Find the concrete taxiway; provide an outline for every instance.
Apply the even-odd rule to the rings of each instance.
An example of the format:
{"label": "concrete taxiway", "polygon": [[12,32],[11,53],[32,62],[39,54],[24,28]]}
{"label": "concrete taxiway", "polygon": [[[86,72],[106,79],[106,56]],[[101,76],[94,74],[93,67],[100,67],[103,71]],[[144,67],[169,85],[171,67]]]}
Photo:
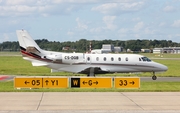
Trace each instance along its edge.
{"label": "concrete taxiway", "polygon": [[78,112],[85,112],[89,111],[96,112],[119,112],[123,111],[138,112],[144,112],[148,111],[149,112],[156,111],[161,112],[159,111],[174,112],[180,112],[180,92],[1,92],[0,95],[0,109],[2,112],[17,111],[32,111],[36,112],[51,111],[58,112],[56,111],[68,112],[68,113],[77,111]]}

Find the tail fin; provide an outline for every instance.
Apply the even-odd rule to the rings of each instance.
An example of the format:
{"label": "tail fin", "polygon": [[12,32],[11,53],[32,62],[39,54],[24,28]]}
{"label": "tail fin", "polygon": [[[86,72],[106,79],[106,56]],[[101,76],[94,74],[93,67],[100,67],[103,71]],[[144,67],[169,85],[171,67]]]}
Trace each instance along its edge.
{"label": "tail fin", "polygon": [[31,37],[27,31],[25,30],[18,30],[16,31],[19,42],[20,48],[22,53],[22,50],[27,52],[36,53],[41,53],[42,50],[40,48],[36,43]]}
{"label": "tail fin", "polygon": [[49,65],[45,62],[50,62],[51,60],[43,58],[42,58],[44,54],[43,50],[41,50],[41,49],[31,37],[26,30],[18,30],[16,31],[19,42],[20,47],[22,55],[25,60],[27,60],[31,61],[33,66],[46,66]]}

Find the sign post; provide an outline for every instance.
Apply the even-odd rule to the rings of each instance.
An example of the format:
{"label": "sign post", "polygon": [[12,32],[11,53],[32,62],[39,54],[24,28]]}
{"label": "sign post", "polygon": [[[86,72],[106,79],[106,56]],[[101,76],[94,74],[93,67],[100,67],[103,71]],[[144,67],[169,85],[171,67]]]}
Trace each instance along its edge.
{"label": "sign post", "polygon": [[115,83],[114,81],[114,87],[117,88],[125,88],[123,89],[128,88],[140,88],[140,78],[138,77],[123,77],[119,78],[114,78]]}
{"label": "sign post", "polygon": [[[14,87],[17,88],[68,88],[69,86],[69,78],[67,77],[31,77],[15,77],[14,80]],[[71,77],[70,80],[71,84],[70,87],[73,88],[112,88],[112,77],[83,77],[77,78]],[[122,89],[131,88],[140,88],[140,78],[136,77],[115,77],[114,80],[114,88],[124,88]]]}
{"label": "sign post", "polygon": [[86,78],[71,78],[71,88],[112,88],[112,78],[106,78],[98,77],[100,78],[92,77],[88,77]]}
{"label": "sign post", "polygon": [[34,78],[36,77],[15,77],[14,80],[14,87],[17,88],[68,88],[68,81],[69,81],[67,77],[65,78],[66,77],[62,78],[52,78],[40,77]]}

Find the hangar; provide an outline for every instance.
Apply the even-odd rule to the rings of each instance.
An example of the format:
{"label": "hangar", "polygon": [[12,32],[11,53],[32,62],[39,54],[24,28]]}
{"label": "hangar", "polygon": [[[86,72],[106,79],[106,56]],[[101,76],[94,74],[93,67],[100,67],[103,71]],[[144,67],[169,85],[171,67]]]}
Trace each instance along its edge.
{"label": "hangar", "polygon": [[155,48],[153,49],[153,53],[169,53],[176,54],[180,54],[180,47],[166,47],[162,48]]}

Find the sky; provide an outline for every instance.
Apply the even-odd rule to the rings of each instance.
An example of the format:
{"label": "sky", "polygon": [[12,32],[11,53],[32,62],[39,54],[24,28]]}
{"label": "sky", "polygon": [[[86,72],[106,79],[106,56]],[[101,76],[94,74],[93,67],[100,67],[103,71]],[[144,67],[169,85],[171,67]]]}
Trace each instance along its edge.
{"label": "sky", "polygon": [[152,40],[171,40],[180,43],[180,0],[0,0],[0,43],[7,41],[17,41],[16,30],[24,29],[29,32],[33,39],[47,39],[50,41],[58,41],[62,42],[67,41],[77,41],[81,39],[94,40],[103,40],[107,39],[116,40],[135,40],[139,39],[141,40],[145,39]]}

